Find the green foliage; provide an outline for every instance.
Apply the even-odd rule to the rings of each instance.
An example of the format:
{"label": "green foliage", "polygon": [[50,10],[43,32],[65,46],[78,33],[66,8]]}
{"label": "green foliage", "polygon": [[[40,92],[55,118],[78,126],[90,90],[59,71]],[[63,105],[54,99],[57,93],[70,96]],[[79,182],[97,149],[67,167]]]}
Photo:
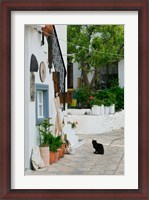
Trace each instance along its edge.
{"label": "green foliage", "polygon": [[60,148],[61,147],[63,143],[61,137],[62,136],[57,136],[57,137],[53,135],[51,135],[49,139],[49,145],[50,151],[56,152],[58,148]]}
{"label": "green foliage", "polygon": [[110,89],[112,87],[117,87],[119,85],[118,82],[118,78],[116,78],[112,77],[111,79],[111,76],[108,84]]}
{"label": "green foliage", "polygon": [[75,98],[77,99],[77,103],[80,109],[81,108],[88,108],[93,106],[94,105],[98,105],[98,106],[102,105],[102,104],[106,106],[111,106],[109,105],[115,104],[115,107],[116,111],[123,109],[124,109],[124,88],[119,88],[121,87],[117,86],[115,87],[114,87],[107,89],[95,91],[94,92],[89,89],[86,87],[81,88],[76,90],[75,93]]}
{"label": "green foliage", "polygon": [[90,100],[90,106],[92,107],[94,105],[98,105],[100,106],[102,104],[106,106],[111,106],[109,105],[115,104],[115,107],[116,111],[123,109],[124,109],[124,88],[120,88],[118,85],[117,87],[113,87],[109,89],[100,90],[94,93],[91,99]]}
{"label": "green foliage", "polygon": [[90,107],[92,107],[94,105],[101,106],[103,103],[103,101],[95,97],[91,96],[90,97]]}
{"label": "green foliage", "polygon": [[47,118],[49,119],[44,119],[42,122],[37,125],[38,130],[40,134],[40,146],[49,146],[50,150],[51,151],[56,152],[58,148],[60,148],[61,147],[63,143],[61,137],[62,136],[54,136],[50,130],[50,127],[54,125],[49,122],[51,118]]}
{"label": "green foliage", "polygon": [[89,100],[91,93],[90,89],[87,87],[81,87],[83,88],[79,88],[75,90],[75,97],[77,100],[77,106],[81,108],[85,108],[89,107]]}
{"label": "green foliage", "polygon": [[116,97],[114,93],[113,95],[113,93],[108,90],[110,89],[104,89],[106,90],[101,90],[97,92],[95,96],[97,96],[95,97],[101,100],[103,100],[103,104],[106,106],[109,106],[116,103]]}
{"label": "green foliage", "polygon": [[[67,44],[68,54],[72,54],[71,60],[73,60],[73,62],[78,62],[79,66],[79,68],[83,71],[82,76],[82,80],[84,83],[84,85],[90,85],[90,88],[96,84],[97,79],[96,75],[99,71],[100,73],[100,68],[104,67],[106,65],[114,63],[112,62],[117,62],[124,58],[124,26],[122,25],[68,25],[67,28]],[[89,82],[88,78],[86,75],[90,72],[92,72],[93,76],[93,77],[90,83]]]}
{"label": "green foliage", "polygon": [[107,106],[108,107],[112,105],[112,101],[109,99],[105,99],[104,102],[104,106]]}
{"label": "green foliage", "polygon": [[71,124],[72,129],[73,128],[76,128],[78,124],[78,122],[76,121],[73,122],[69,121],[68,120],[67,124]]}
{"label": "green foliage", "polygon": [[103,90],[99,90],[96,94],[95,97],[96,95],[96,99],[97,98],[104,101],[104,105],[107,106],[109,106],[111,104],[115,104],[115,107],[116,111],[123,109],[124,109],[124,88],[120,88],[118,85],[117,87],[113,87],[108,89]]}
{"label": "green foliage", "polygon": [[39,132],[40,146],[48,146],[50,137],[51,137],[51,134],[50,127],[54,125],[49,122],[51,118],[46,118],[48,119],[44,119],[41,123],[40,122],[37,126]]}
{"label": "green foliage", "polygon": [[109,91],[109,92],[113,93],[116,97],[115,109],[118,110],[124,109],[124,88],[116,87],[112,87],[114,88],[110,88]]}

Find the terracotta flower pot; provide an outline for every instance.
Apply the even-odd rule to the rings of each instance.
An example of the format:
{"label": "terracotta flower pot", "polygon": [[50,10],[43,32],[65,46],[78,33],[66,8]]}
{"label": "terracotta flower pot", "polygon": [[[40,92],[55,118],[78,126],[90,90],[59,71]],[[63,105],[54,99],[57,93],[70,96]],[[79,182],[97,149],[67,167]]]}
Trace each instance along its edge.
{"label": "terracotta flower pot", "polygon": [[50,164],[56,163],[59,159],[60,158],[59,153],[59,151],[55,152],[50,151]]}
{"label": "terracotta flower pot", "polygon": [[63,156],[65,152],[65,147],[66,149],[65,144],[62,144],[62,150]]}
{"label": "terracotta flower pot", "polygon": [[59,152],[57,152],[59,151],[55,152],[55,161],[56,163],[59,159]]}
{"label": "terracotta flower pot", "polygon": [[52,164],[56,162],[55,159],[55,152],[50,151],[49,153],[50,155],[50,164]]}
{"label": "terracotta flower pot", "polygon": [[59,159],[63,157],[63,153],[62,148],[60,148],[57,150],[59,153]]}
{"label": "terracotta flower pot", "polygon": [[40,153],[41,157],[44,162],[45,166],[49,166],[50,155],[49,154],[49,147],[40,147]]}

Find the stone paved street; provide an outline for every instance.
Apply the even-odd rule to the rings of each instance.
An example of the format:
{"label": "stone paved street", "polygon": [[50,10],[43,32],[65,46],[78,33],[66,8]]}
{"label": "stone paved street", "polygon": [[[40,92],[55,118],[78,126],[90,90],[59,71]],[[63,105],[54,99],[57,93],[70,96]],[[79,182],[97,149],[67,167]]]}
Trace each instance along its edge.
{"label": "stone paved street", "polygon": [[[80,145],[76,148],[74,153],[70,155],[67,154],[56,163],[44,168],[37,171],[27,170],[24,175],[124,175],[124,129],[120,129],[120,130],[113,131],[108,133],[98,134],[79,135],[80,143]],[[105,151],[104,155],[94,154],[94,150],[92,146],[92,139],[96,139],[96,140],[104,145],[104,149]]]}

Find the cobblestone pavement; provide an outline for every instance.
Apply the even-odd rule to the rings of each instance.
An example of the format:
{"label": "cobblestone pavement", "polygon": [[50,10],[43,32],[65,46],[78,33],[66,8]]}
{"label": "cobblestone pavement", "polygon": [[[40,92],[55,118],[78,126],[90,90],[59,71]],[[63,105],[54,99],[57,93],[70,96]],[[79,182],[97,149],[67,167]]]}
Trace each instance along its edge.
{"label": "cobblestone pavement", "polygon": [[[74,153],[70,155],[67,154],[56,163],[42,169],[37,170],[39,171],[27,170],[24,175],[124,175],[124,129],[120,129],[120,130],[113,131],[108,133],[84,135],[85,134],[79,135],[80,142],[81,140],[80,145],[76,148]],[[92,139],[97,139],[97,141],[103,144],[105,152],[104,155],[94,154],[94,150],[92,146]]]}

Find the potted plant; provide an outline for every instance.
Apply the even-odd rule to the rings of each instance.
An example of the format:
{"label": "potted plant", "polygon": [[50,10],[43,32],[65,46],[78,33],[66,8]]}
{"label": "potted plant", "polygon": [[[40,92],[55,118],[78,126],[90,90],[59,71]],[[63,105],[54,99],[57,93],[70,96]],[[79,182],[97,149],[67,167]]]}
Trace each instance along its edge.
{"label": "potted plant", "polygon": [[68,134],[64,134],[64,140],[63,138],[62,148],[63,154],[65,154],[66,148],[67,135]]}
{"label": "potted plant", "polygon": [[40,153],[46,167],[47,166],[49,165],[49,159],[50,161],[49,154],[49,140],[51,136],[51,134],[50,127],[54,124],[50,124],[50,118],[46,119],[45,118],[42,122],[37,125],[37,126],[39,133],[40,149]]}
{"label": "potted plant", "polygon": [[104,100],[101,100],[100,113],[102,115],[104,115]]}
{"label": "potted plant", "polygon": [[116,99],[116,95],[111,92],[110,95],[111,104],[109,109],[109,113],[112,114],[116,113],[115,112],[115,105]]}
{"label": "potted plant", "polygon": [[109,113],[111,103],[110,99],[106,99],[104,100],[105,110],[105,114],[108,115]]}
{"label": "potted plant", "polygon": [[57,162],[59,158],[61,155],[59,157],[59,151],[60,151],[59,149],[61,148],[62,144],[61,136],[57,136],[57,137],[53,135],[51,135],[49,139],[49,143],[50,153],[50,164]]}
{"label": "potted plant", "polygon": [[103,99],[99,96],[99,98],[97,95],[96,98],[95,96],[93,100],[91,100],[92,114],[99,115],[104,115],[104,103]]}
{"label": "potted plant", "polygon": [[115,112],[115,104],[111,104],[109,109],[109,113],[112,114],[116,113]]}
{"label": "potted plant", "polygon": [[50,146],[50,152],[49,150],[50,158],[50,164],[52,164],[56,162],[57,162],[58,158],[57,157],[57,149],[56,144],[55,146],[54,144]]}
{"label": "potted plant", "polygon": [[63,144],[61,136],[57,136],[55,140],[56,140],[57,151],[59,152],[59,160],[62,156],[63,158],[62,145]]}
{"label": "potted plant", "polygon": [[92,114],[95,115],[100,115],[101,113],[101,100],[96,97],[92,97],[91,95],[90,100],[90,105],[92,109]]}
{"label": "potted plant", "polygon": [[64,155],[65,154],[66,144],[64,141],[62,144],[61,150],[62,148],[62,155]]}
{"label": "potted plant", "polygon": [[68,121],[67,124],[70,124],[72,129],[76,128],[78,124],[78,122],[76,121],[70,122],[72,121]]}
{"label": "potted plant", "polygon": [[49,150],[51,151],[49,151],[50,159],[49,163],[52,164],[56,162],[56,156],[57,148],[55,142],[55,137],[51,134],[50,138],[49,139],[49,144],[48,142],[49,146]]}

